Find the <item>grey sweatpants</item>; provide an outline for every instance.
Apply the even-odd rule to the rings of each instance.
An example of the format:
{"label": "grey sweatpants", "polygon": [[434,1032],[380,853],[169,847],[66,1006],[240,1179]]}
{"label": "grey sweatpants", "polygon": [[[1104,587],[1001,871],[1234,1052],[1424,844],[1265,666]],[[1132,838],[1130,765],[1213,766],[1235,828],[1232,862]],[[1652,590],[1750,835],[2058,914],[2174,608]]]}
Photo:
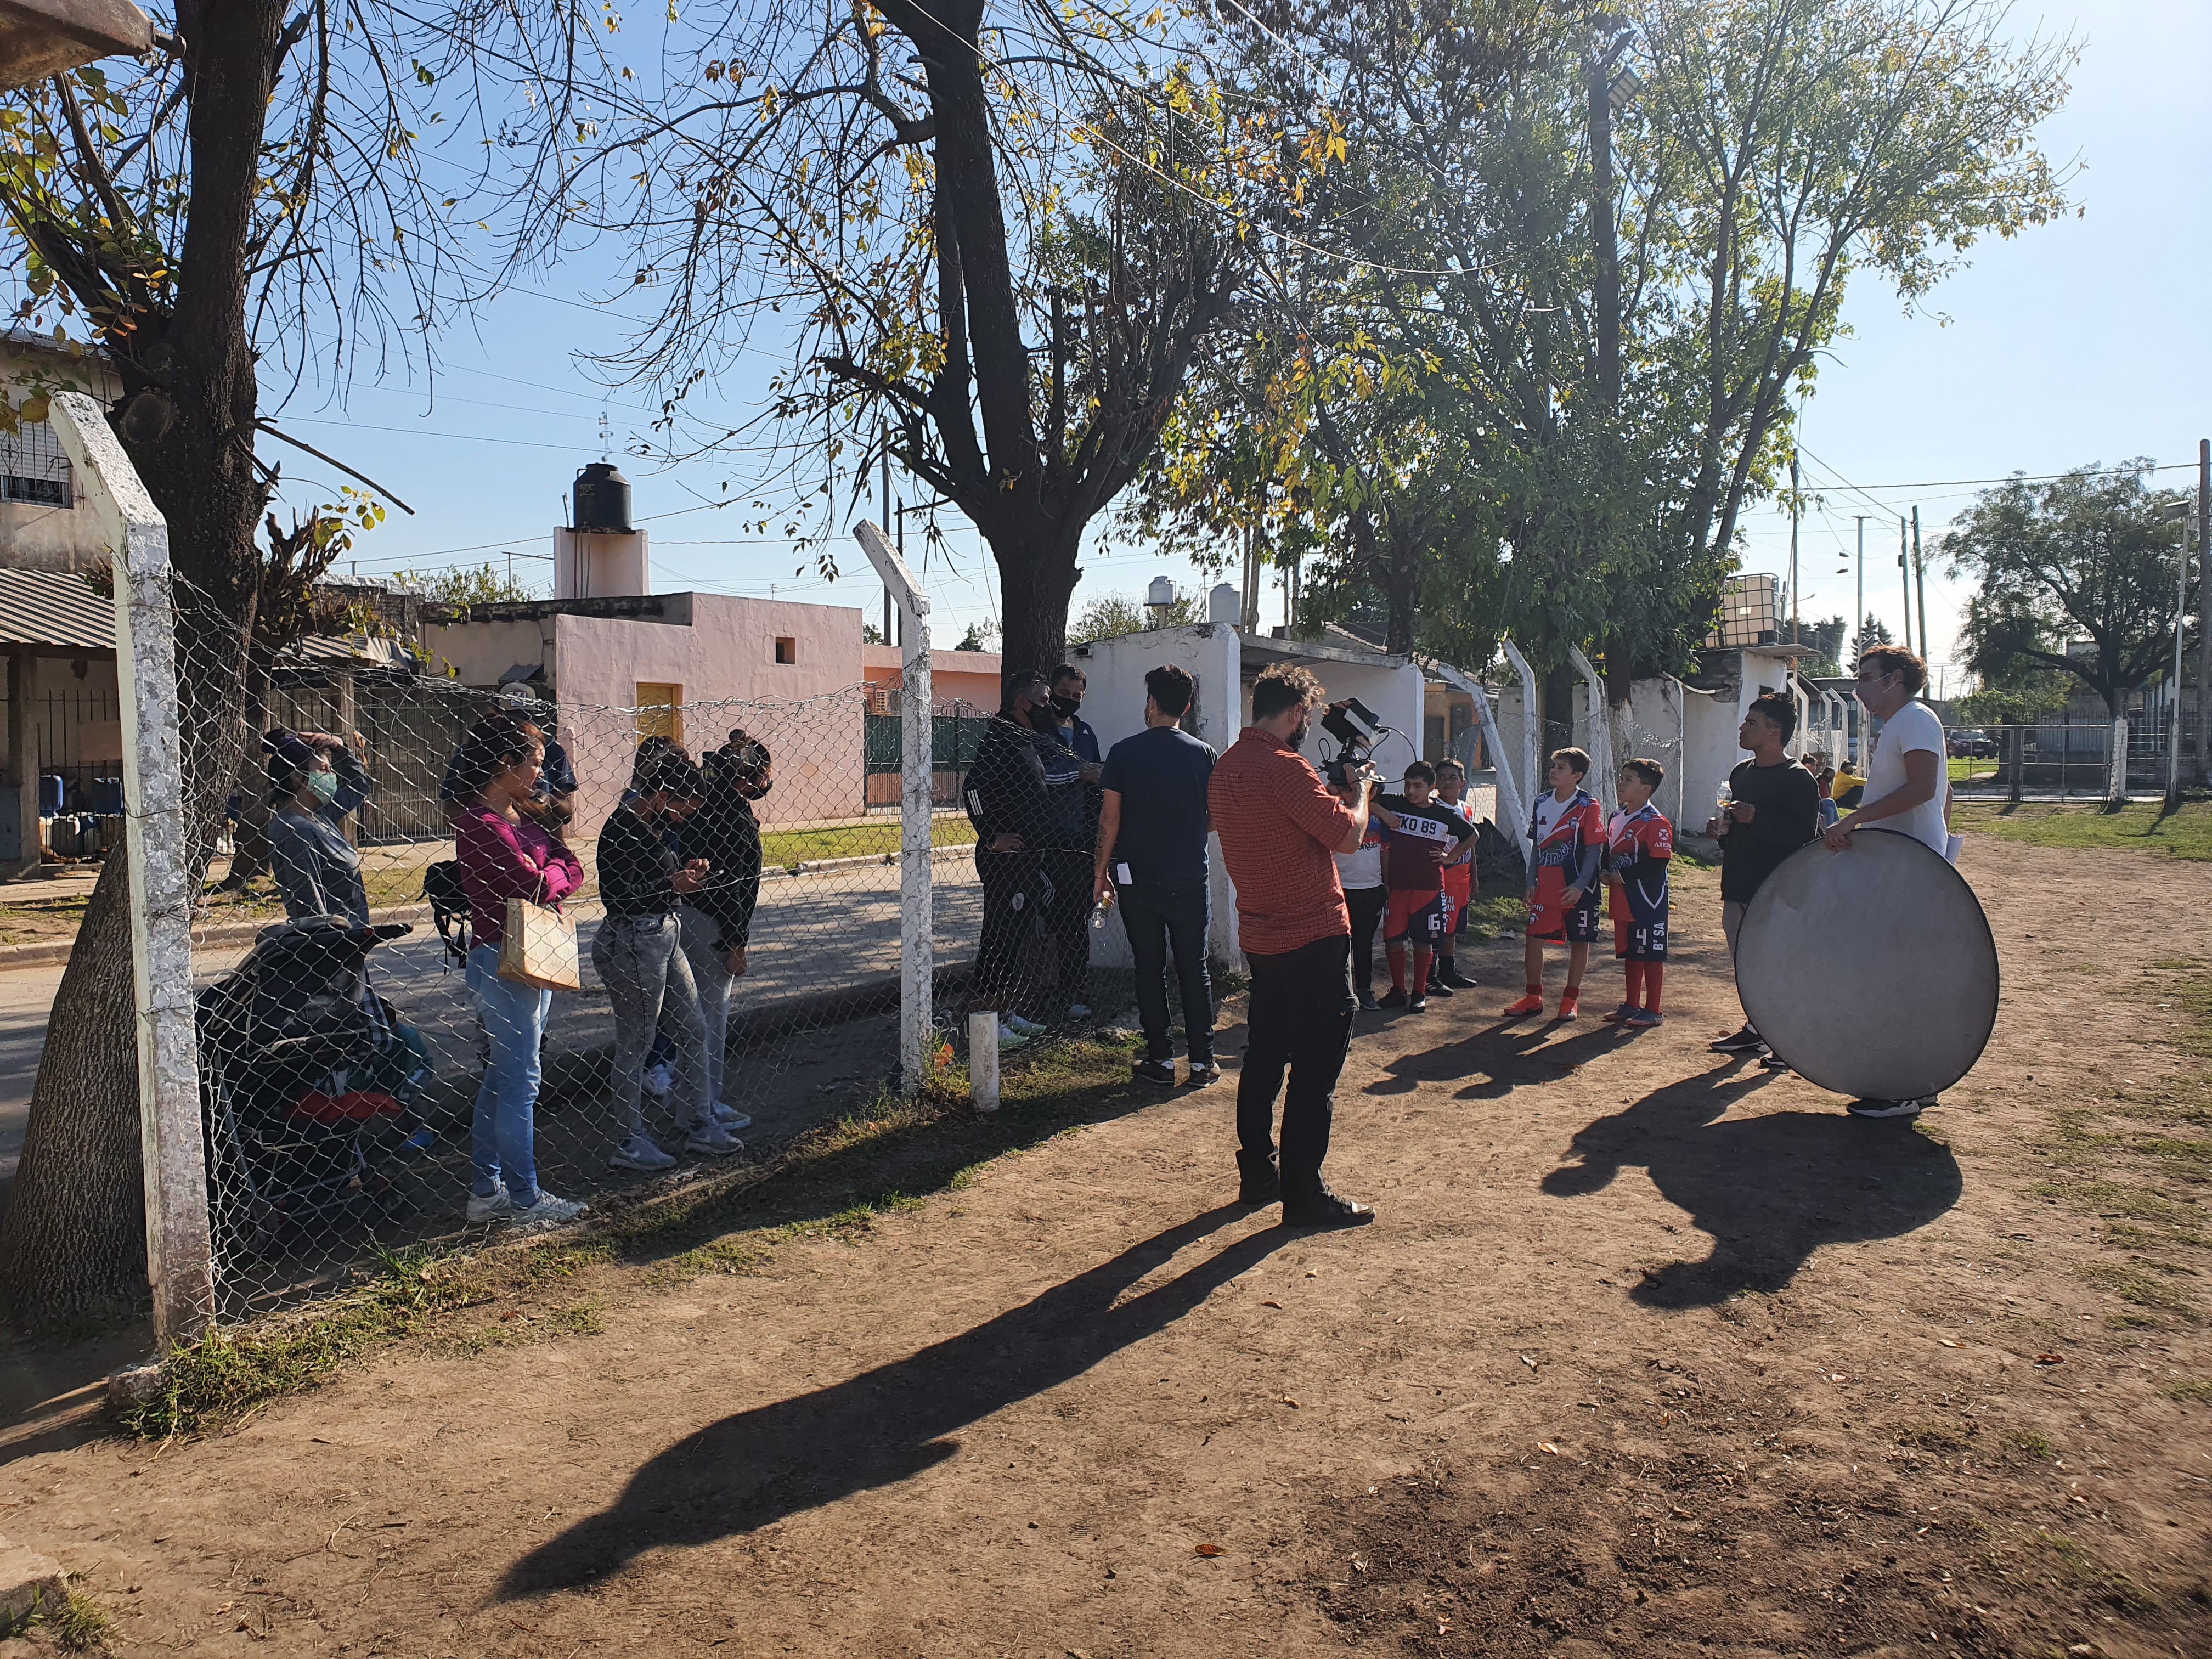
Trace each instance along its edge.
{"label": "grey sweatpants", "polygon": [[726,1101],[723,1088],[726,1048],[729,1001],[734,980],[726,970],[725,953],[715,948],[720,937],[719,924],[685,904],[680,910],[683,953],[690,966],[703,1021],[706,1087],[706,1098],[709,1104]]}
{"label": "grey sweatpants", "polygon": [[678,921],[672,915],[607,918],[592,939],[592,963],[611,996],[616,1026],[611,1097],[626,1138],[646,1133],[641,1107],[643,1067],[657,1030],[665,1030],[675,1047],[671,1103],[679,1141],[702,1123],[708,1110],[705,1030],[690,969],[678,945]]}

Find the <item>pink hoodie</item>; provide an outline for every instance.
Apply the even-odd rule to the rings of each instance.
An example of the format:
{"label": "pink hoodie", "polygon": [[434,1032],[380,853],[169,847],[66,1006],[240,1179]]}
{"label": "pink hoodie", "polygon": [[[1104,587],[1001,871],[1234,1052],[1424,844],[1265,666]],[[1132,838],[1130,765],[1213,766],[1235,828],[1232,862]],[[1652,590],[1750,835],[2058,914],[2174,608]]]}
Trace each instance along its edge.
{"label": "pink hoodie", "polygon": [[503,939],[507,899],[518,896],[558,908],[559,900],[580,890],[585,875],[577,857],[537,824],[526,819],[514,825],[487,807],[465,807],[455,832],[463,886],[471,903],[471,924],[475,945],[499,945]]}

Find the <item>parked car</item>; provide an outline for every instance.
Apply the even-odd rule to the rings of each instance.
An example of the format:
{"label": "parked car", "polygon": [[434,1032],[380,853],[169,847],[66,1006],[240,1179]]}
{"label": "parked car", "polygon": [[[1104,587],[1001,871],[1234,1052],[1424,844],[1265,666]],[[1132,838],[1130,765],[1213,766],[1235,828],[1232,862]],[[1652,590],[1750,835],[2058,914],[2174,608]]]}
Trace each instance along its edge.
{"label": "parked car", "polygon": [[1993,758],[1999,753],[1996,738],[1985,729],[1961,727],[1952,731],[1948,737],[1948,754],[1953,757]]}

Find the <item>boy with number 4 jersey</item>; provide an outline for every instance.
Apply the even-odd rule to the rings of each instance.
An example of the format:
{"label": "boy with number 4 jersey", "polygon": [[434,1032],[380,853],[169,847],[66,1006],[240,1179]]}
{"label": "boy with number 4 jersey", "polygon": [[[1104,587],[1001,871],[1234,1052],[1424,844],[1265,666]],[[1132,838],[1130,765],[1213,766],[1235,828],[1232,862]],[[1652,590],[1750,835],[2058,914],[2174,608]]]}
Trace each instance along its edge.
{"label": "boy with number 4 jersey", "polygon": [[1625,925],[1626,998],[1607,1019],[1637,1030],[1661,1024],[1661,1005],[1669,912],[1668,878],[1674,828],[1652,801],[1665,774],[1657,762],[1638,758],[1623,766],[1620,783],[1621,811],[1612,830],[1609,853],[1618,923]]}
{"label": "boy with number 4 jersey", "polygon": [[1600,869],[1607,839],[1602,809],[1581,785],[1590,767],[1589,756],[1577,748],[1565,748],[1552,755],[1548,775],[1552,789],[1536,800],[1530,822],[1534,860],[1528,895],[1529,921],[1524,947],[1526,994],[1503,1012],[1510,1019],[1542,1012],[1543,944],[1547,940],[1568,944],[1570,950],[1568,980],[1559,1006],[1558,1018],[1575,1018],[1591,941],[1597,936],[1600,921]]}

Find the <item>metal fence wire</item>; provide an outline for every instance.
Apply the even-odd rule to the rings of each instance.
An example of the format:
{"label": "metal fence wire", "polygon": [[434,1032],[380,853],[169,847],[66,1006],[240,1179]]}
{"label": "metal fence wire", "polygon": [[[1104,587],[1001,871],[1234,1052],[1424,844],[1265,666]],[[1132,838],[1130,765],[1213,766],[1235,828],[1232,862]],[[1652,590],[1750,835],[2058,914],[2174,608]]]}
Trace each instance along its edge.
{"label": "metal fence wire", "polygon": [[[633,709],[575,703],[540,685],[493,693],[374,664],[277,659],[247,676],[244,714],[185,731],[184,796],[206,868],[191,946],[216,1313],[233,1319],[312,1293],[384,1251],[562,1222],[641,1182],[677,1182],[758,1158],[794,1069],[832,1060],[852,1093],[894,1072],[901,957],[898,811],[870,809],[877,721],[902,717],[878,689],[860,684],[799,702],[696,702]],[[1090,933],[1085,805],[1028,819],[1023,853],[978,869],[965,787],[992,744],[991,721],[968,705],[936,709],[933,934],[945,1060],[965,1032],[969,978],[981,971],[1008,1004],[1062,1022],[1085,1006],[1076,951]],[[181,681],[235,676],[234,647],[178,605]]]}

